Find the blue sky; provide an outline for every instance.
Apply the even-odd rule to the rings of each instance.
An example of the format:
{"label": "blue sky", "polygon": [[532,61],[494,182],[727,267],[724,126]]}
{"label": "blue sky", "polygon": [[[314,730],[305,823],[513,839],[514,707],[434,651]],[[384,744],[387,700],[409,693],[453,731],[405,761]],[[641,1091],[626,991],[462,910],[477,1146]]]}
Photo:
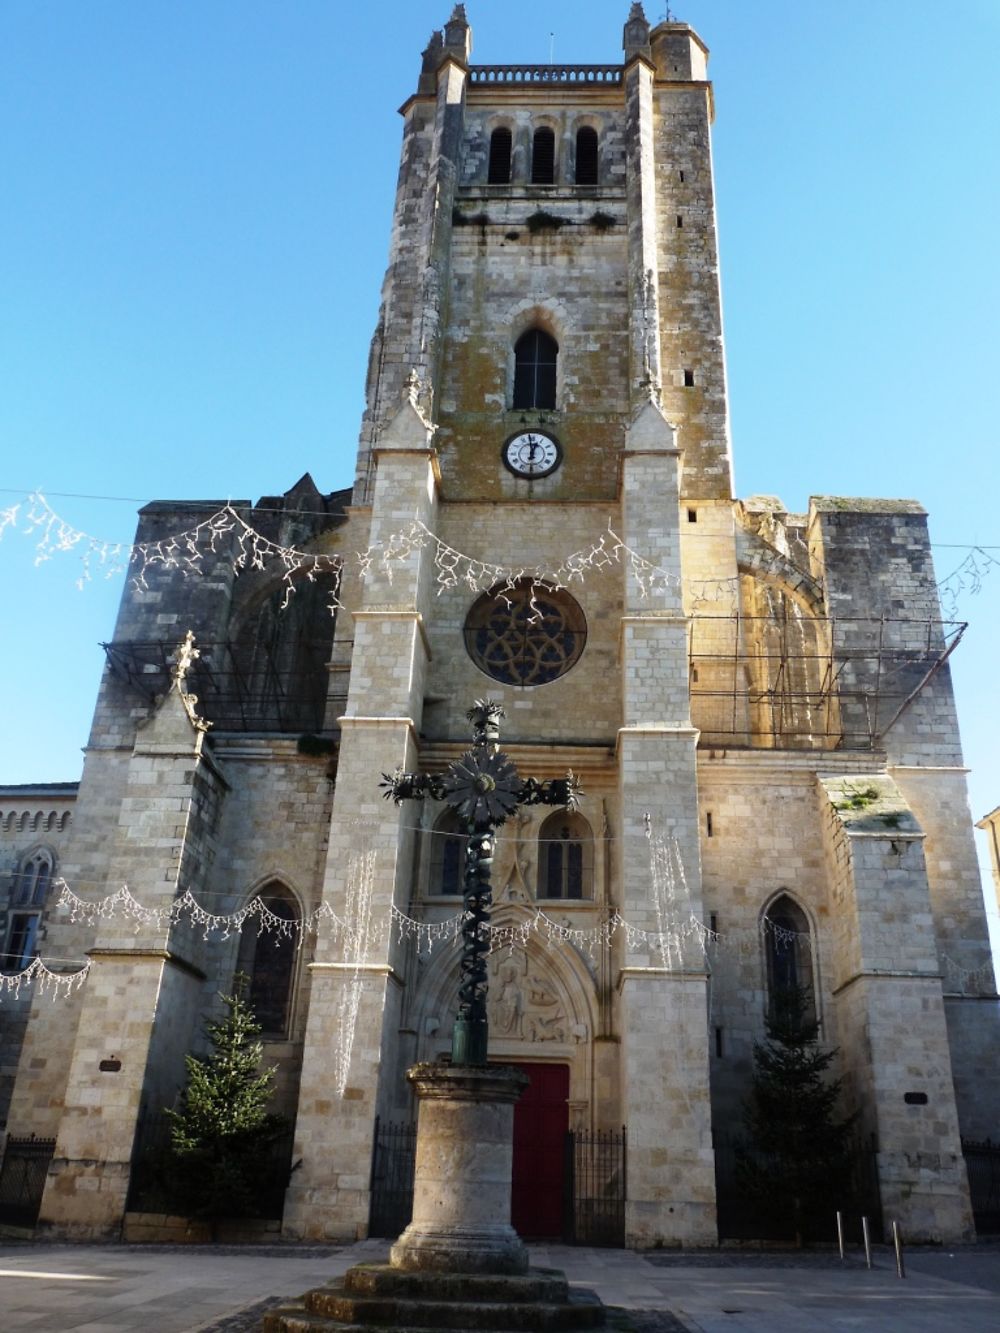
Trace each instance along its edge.
{"label": "blue sky", "polygon": [[[153,498],[249,498],[286,489],[307,468],[324,491],[350,482],[365,368],[386,256],[401,123],[395,111],[415,86],[421,47],[448,15],[448,0],[344,6],[325,0],[148,0],[5,0],[0,7],[0,254],[0,508],[35,486],[79,529],[128,541],[138,504]],[[1000,546],[996,501],[998,268],[1000,7],[995,0],[880,0],[876,5],[692,0],[674,8],[711,47],[717,111],[715,153],[737,493],[777,493],[795,510],[817,494],[913,496],[929,507],[941,578],[977,543]],[[102,659],[97,643],[111,636],[120,581],[97,581],[78,593],[71,556],[34,568],[31,542],[9,530],[0,544],[5,640],[0,676],[6,706],[0,781],[76,779]],[[618,60],[627,2],[471,0],[475,61]],[[953,661],[976,817],[1000,803],[996,692],[1000,568],[957,608],[971,626]]]}

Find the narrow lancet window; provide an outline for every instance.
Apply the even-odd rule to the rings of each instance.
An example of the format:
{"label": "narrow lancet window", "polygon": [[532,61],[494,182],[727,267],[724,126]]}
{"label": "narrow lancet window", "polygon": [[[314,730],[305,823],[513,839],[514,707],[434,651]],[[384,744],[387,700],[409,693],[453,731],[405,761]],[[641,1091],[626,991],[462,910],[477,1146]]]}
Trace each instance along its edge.
{"label": "narrow lancet window", "polygon": [[531,179],[533,184],[549,185],[554,183],[555,163],[555,138],[553,130],[547,127],[541,127],[535,131],[533,142]]}
{"label": "narrow lancet window", "polygon": [[590,127],[582,127],[578,132],[576,138],[576,185],[598,185],[598,138],[596,130]]}
{"label": "narrow lancet window", "polygon": [[556,378],[558,346],[554,339],[540,329],[531,329],[521,336],[515,345],[515,369],[513,403],[513,408],[554,408],[556,404]]}
{"label": "narrow lancet window", "polygon": [[512,139],[510,128],[498,126],[492,133],[490,140],[488,171],[488,184],[509,184],[511,179]]}

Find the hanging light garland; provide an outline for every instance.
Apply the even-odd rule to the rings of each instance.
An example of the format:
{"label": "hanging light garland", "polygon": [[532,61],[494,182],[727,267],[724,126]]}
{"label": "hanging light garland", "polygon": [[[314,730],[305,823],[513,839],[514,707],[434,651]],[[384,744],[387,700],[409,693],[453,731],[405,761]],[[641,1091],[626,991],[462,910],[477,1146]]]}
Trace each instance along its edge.
{"label": "hanging light garland", "polygon": [[986,577],[1000,569],[1000,561],[982,547],[975,546],[970,548],[968,553],[958,566],[937,585],[941,601],[943,614],[948,618],[957,619],[959,598],[964,594],[979,595]]}
{"label": "hanging light garland", "polygon": [[67,998],[85,982],[93,964],[89,960],[78,970],[71,972],[57,971],[49,967],[40,957],[36,957],[21,971],[0,973],[0,999],[9,996],[18,999],[23,989],[34,986],[42,995],[50,990],[52,999]]}
{"label": "hanging light garland", "polygon": [[[148,588],[147,572],[157,566],[191,575],[203,573],[206,559],[227,557],[236,572],[280,567],[284,594],[280,609],[286,609],[300,580],[313,581],[322,573],[333,583],[328,592],[331,614],[342,608],[340,588],[348,556],[311,552],[277,543],[254,528],[228,503],[190,528],[153,541],[130,544],[99,539],[73,526],[52,509],[42,492],[33,492],[24,500],[0,512],[0,537],[8,526],[36,538],[35,565],[64,553],[76,553],[82,564],[76,587],[81,588],[99,571],[107,577],[129,572],[137,589]],[[510,589],[526,581],[537,587],[562,588],[585,580],[587,574],[619,566],[628,569],[644,598],[682,584],[680,575],[651,563],[622,540],[611,526],[594,542],[561,558],[513,567],[471,556],[447,544],[418,519],[406,528],[354,555],[362,580],[381,571],[391,584],[395,570],[420,550],[431,548],[438,595],[461,586],[475,592]],[[701,601],[733,592],[736,578],[693,580]]]}

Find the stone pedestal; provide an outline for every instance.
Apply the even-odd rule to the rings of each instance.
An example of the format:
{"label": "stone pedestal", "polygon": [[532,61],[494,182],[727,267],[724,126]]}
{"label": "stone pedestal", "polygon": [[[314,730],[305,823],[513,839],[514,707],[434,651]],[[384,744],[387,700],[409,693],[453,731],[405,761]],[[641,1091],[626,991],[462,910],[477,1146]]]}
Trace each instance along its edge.
{"label": "stone pedestal", "polygon": [[513,1108],[529,1080],[521,1071],[505,1066],[456,1066],[424,1063],[411,1067],[406,1075],[416,1091],[419,1105],[412,1221],[391,1250],[391,1266],[397,1270],[463,1273],[522,1274],[528,1271],[528,1252],[510,1224]]}

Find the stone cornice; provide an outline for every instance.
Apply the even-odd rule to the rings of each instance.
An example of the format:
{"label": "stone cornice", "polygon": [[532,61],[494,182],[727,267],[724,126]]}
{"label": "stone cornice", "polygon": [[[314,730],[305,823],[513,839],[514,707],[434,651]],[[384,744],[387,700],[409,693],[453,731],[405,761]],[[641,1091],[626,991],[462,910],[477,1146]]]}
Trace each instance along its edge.
{"label": "stone cornice", "polygon": [[167,962],[196,979],[202,981],[206,980],[206,973],[192,963],[170,950],[160,949],[95,947],[87,951],[87,957],[104,962],[126,962],[130,964],[140,961]]}
{"label": "stone cornice", "polygon": [[401,989],[405,987],[405,983],[400,975],[390,964],[378,963],[365,963],[343,962],[314,962],[307,964],[307,970],[313,973],[319,972],[361,974],[375,976],[383,976],[397,985]]}
{"label": "stone cornice", "polygon": [[[580,746],[572,744],[530,744],[508,743],[501,738],[500,749],[512,759],[521,773],[541,778],[564,776],[569,768],[579,776],[605,776],[613,782],[617,773],[611,745]],[[442,771],[469,749],[469,740],[423,742],[420,746],[420,767],[431,772]]]}
{"label": "stone cornice", "polygon": [[942,974],[938,972],[929,972],[910,970],[874,969],[859,971],[833,989],[832,995],[837,996],[857,982],[863,980],[915,980],[938,983],[942,982]]}
{"label": "stone cornice", "polygon": [[709,975],[705,969],[671,969],[655,966],[625,966],[620,969],[616,986],[617,992],[622,993],[627,982],[666,981],[675,981],[688,982],[692,981],[707,982]]}

